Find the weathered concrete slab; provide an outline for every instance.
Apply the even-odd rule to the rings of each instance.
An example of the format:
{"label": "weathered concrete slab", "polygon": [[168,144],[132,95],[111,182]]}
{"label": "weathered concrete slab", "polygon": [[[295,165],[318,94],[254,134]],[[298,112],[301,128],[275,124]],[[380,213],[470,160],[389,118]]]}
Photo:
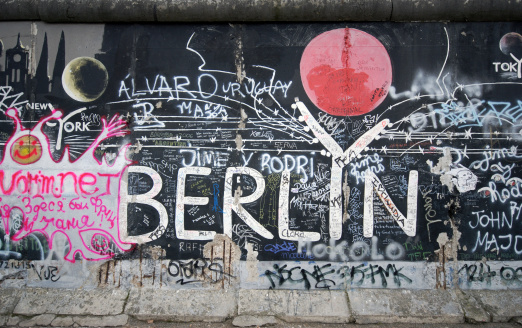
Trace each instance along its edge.
{"label": "weathered concrete slab", "polygon": [[[0,289],[0,303],[4,305],[0,317],[0,326],[25,326],[46,325],[66,327],[76,324],[82,326],[123,326],[129,323],[129,315],[141,320],[200,321],[213,322],[224,321],[234,316],[233,324],[240,327],[277,325],[280,320],[289,322],[355,323],[367,324],[389,323],[461,323],[465,321],[477,323],[496,322],[506,322],[522,318],[522,310],[519,305],[522,301],[522,291],[474,290],[465,291],[440,290],[357,289],[345,291],[316,290],[312,291],[292,290],[242,290],[238,292],[231,290],[174,290],[168,289],[98,290],[86,290],[41,289],[29,288],[25,290]],[[111,311],[124,311],[126,314],[110,314]],[[125,300],[128,293],[128,300],[125,307]]]}
{"label": "weathered concrete slab", "polygon": [[52,321],[51,326],[54,327],[69,327],[74,325],[74,321],[72,317],[66,316],[68,317],[57,317]]}
{"label": "weathered concrete slab", "polygon": [[12,316],[8,318],[6,325],[9,326],[14,326],[19,325],[17,324],[23,320],[23,318],[22,317],[16,316]]}
{"label": "weathered concrete slab", "polygon": [[458,298],[460,304],[464,312],[465,320],[466,322],[479,323],[490,322],[490,315],[480,304],[469,292],[462,291],[457,289],[455,291]]}
{"label": "weathered concrete slab", "polygon": [[121,315],[111,316],[77,316],[73,317],[73,321],[77,324],[81,326],[90,327],[101,327],[99,326],[112,327],[123,326],[127,324],[129,318],[128,315],[122,314]]}
{"label": "weathered concrete slab", "polygon": [[366,324],[375,323],[460,323],[464,322],[464,314],[454,291],[444,290],[395,290],[373,289],[356,289],[352,290],[348,290],[348,297],[353,315],[356,323]]}
{"label": "weathered concrete slab", "polygon": [[237,304],[236,300],[235,291],[229,290],[188,290],[144,289],[133,289],[130,293],[125,313],[140,320],[195,321],[219,322],[235,316]]}
{"label": "weathered concrete slab", "polygon": [[27,320],[21,321],[18,325],[21,327],[27,327],[42,326],[46,326],[50,325],[53,320],[57,317],[53,314],[40,314],[42,315],[35,316]]}
{"label": "weathered concrete slab", "polygon": [[506,322],[513,318],[522,317],[522,307],[519,305],[522,304],[522,291],[518,290],[505,290],[501,291],[489,290],[474,290],[467,292],[471,295],[480,303],[482,304],[484,308],[491,316],[491,320],[494,322]]}
{"label": "weathered concrete slab", "polygon": [[259,316],[245,315],[241,315],[236,317],[235,317],[232,322],[233,325],[239,327],[247,327],[254,326],[258,327],[278,324],[278,320],[273,316]]}
{"label": "weathered concrete slab", "polygon": [[7,324],[9,317],[10,316],[4,315],[0,315],[0,326],[5,326]]}
{"label": "weathered concrete slab", "polygon": [[345,291],[311,291],[289,290],[239,290],[238,315],[258,315],[275,316],[285,321],[292,322],[312,322],[335,323],[346,323],[351,321],[351,315],[346,297]]}
{"label": "weathered concrete slab", "polygon": [[44,289],[38,288],[26,288],[23,292],[18,303],[12,313],[30,316],[47,313],[49,314],[70,315],[116,315],[123,313],[124,304],[128,294],[127,290],[112,289],[108,290],[103,289],[89,290]]}
{"label": "weathered concrete slab", "polygon": [[20,296],[22,290],[10,288],[0,288],[0,315],[3,315],[12,313]]}

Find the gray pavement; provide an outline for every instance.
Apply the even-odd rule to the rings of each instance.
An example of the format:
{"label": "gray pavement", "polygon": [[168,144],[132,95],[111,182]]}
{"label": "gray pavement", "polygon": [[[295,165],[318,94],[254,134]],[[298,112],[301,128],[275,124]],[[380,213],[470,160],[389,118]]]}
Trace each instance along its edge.
{"label": "gray pavement", "polygon": [[[497,323],[475,324],[468,323],[458,324],[370,324],[366,325],[354,324],[335,324],[313,323],[295,323],[279,322],[277,324],[269,325],[265,325],[267,327],[307,328],[386,328],[390,327],[397,328],[519,328],[522,326],[517,323]],[[132,320],[124,327],[155,328],[165,328],[169,327],[186,328],[235,328],[231,319],[221,323],[209,323],[201,322],[185,323],[163,322],[145,322]]]}
{"label": "gray pavement", "polygon": [[362,289],[336,290],[306,290],[196,289],[104,288],[86,289],[26,288],[0,288],[0,327],[35,327],[40,326],[67,327],[242,327],[278,326],[285,327],[490,327],[518,327],[522,321],[522,290],[474,290],[470,291],[452,290]]}

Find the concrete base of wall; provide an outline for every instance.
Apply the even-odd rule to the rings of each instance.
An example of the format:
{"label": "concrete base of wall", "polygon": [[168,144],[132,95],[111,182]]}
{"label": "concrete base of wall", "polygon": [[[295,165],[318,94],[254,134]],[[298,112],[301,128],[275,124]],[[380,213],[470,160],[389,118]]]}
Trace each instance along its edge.
{"label": "concrete base of wall", "polygon": [[477,290],[464,292],[460,290],[406,290],[402,289],[388,290],[367,289],[306,291],[299,290],[217,290],[213,291],[140,289],[96,289],[86,290],[27,288],[23,289],[1,288],[0,293],[0,326],[18,326],[22,327],[37,326],[123,326],[134,320],[185,322],[189,321],[220,322],[231,319],[235,326],[260,326],[283,322],[360,323],[446,323],[479,322],[505,322],[522,318],[522,291],[495,291]]}

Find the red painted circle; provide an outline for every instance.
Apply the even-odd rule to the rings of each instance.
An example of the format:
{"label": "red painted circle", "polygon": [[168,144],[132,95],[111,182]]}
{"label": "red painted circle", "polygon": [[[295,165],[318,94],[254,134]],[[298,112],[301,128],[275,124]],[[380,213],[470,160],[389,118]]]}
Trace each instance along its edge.
{"label": "red painted circle", "polygon": [[308,44],[303,53],[300,64],[301,77],[305,91],[312,102],[322,110],[332,115],[341,116],[352,116],[365,114],[373,110],[385,99],[392,80],[392,71],[390,58],[384,46],[374,37],[369,34],[355,29],[345,28],[333,30],[323,33],[316,37]]}

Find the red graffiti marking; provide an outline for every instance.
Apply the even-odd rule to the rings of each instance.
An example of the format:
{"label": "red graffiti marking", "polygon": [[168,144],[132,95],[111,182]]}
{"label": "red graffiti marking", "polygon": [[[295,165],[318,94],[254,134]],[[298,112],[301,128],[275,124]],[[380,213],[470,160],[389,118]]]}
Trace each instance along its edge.
{"label": "red graffiti marking", "polygon": [[390,58],[384,46],[374,37],[364,32],[354,29],[346,28],[333,30],[321,34],[310,42],[304,51],[301,59],[300,68],[301,78],[306,92],[311,101],[322,110],[332,115],[345,116],[350,116],[366,114],[376,108],[386,97],[392,78],[392,71]]}

